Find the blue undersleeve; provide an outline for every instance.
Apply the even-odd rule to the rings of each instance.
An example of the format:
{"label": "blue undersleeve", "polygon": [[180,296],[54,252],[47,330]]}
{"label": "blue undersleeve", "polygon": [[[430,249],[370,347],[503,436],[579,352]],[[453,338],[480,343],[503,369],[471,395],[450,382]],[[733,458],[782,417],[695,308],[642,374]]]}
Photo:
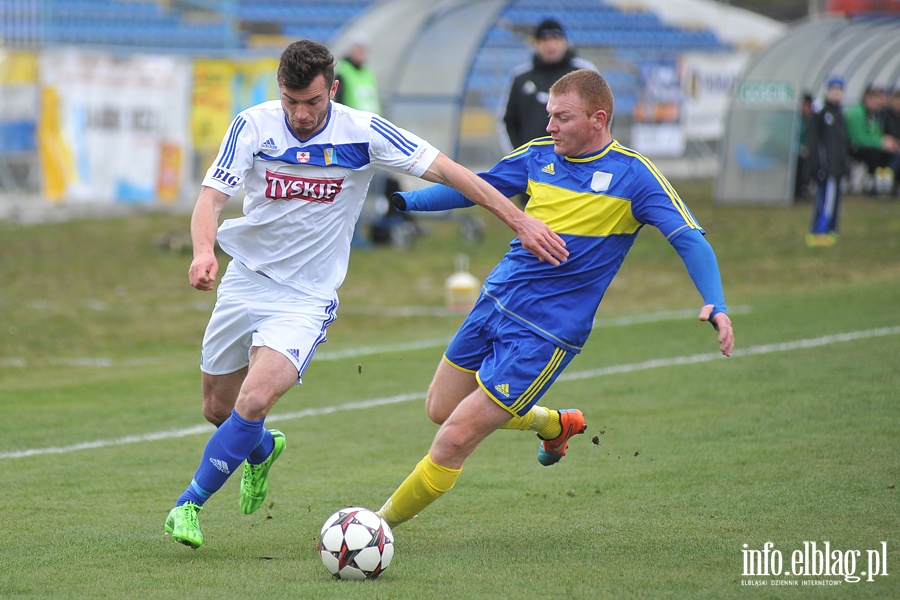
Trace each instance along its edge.
{"label": "blue undersleeve", "polygon": [[714,251],[699,230],[687,230],[670,241],[682,259],[692,280],[700,293],[704,303],[715,305],[710,318],[720,312],[727,312],[718,264]]}
{"label": "blue undersleeve", "polygon": [[464,208],[473,206],[476,204],[454,189],[443,185],[435,185],[425,188],[399,193],[405,199],[407,206],[406,211],[420,211],[424,212],[441,211],[457,208]]}

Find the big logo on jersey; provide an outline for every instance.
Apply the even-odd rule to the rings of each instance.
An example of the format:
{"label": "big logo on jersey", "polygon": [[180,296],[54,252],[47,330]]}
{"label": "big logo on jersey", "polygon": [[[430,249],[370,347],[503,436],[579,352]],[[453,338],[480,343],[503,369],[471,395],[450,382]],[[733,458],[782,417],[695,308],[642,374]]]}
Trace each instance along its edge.
{"label": "big logo on jersey", "polygon": [[240,177],[229,172],[222,168],[216,168],[212,175],[212,179],[220,181],[230,187],[237,187],[240,185],[241,181]]}
{"label": "big logo on jersey", "polygon": [[266,197],[272,200],[300,200],[323,203],[333,203],[334,199],[342,188],[344,179],[314,178],[302,177],[273,172],[266,170]]}

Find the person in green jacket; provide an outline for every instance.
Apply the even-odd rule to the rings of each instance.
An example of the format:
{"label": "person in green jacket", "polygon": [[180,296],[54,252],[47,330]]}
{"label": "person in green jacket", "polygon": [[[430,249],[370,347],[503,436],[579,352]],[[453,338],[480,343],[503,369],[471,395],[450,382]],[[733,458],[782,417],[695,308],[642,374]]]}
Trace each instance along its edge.
{"label": "person in green jacket", "polygon": [[362,111],[381,113],[381,107],[377,82],[374,71],[367,65],[368,51],[368,41],[359,35],[352,42],[348,54],[336,64],[336,77],[341,82],[333,100],[337,102]]}
{"label": "person in green jacket", "polygon": [[875,177],[875,191],[889,193],[894,182],[900,181],[900,142],[894,137],[884,133],[881,114],[885,107],[887,95],[883,90],[871,84],[865,90],[862,100],[845,111],[845,117],[850,157],[866,164],[869,174]]}
{"label": "person in green jacket", "polygon": [[[365,34],[359,33],[352,38],[348,52],[336,65],[335,74],[340,83],[334,97],[334,101],[352,108],[382,115],[382,109],[376,75],[373,69],[368,66],[369,40]],[[364,237],[362,226],[356,228],[352,242],[354,247],[367,247],[371,242],[380,243],[391,242],[402,246],[411,244],[420,231],[413,216],[395,210],[388,202],[376,203],[360,217],[361,221],[368,221],[369,238]],[[372,182],[372,190],[375,195],[389,198],[393,192],[401,190],[397,179],[384,173],[378,173]]]}

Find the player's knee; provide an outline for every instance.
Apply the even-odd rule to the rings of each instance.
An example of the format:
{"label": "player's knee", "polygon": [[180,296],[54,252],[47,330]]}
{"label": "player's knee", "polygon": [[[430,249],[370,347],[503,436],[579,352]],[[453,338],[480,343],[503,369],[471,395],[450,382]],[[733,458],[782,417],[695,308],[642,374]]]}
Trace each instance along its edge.
{"label": "player's knee", "polygon": [[202,410],[204,418],[209,422],[218,427],[230,416],[231,410],[229,407],[225,407],[218,403],[207,402],[204,398],[203,410]]}
{"label": "player's knee", "polygon": [[439,410],[431,403],[426,402],[426,414],[431,421],[439,425],[443,424],[446,419],[449,415],[445,411]]}
{"label": "player's knee", "polygon": [[204,375],[201,381],[201,388],[203,401],[202,414],[207,421],[218,427],[227,419],[228,419],[235,404],[235,393],[232,386],[224,385],[222,377],[216,377]]}
{"label": "player's knee", "polygon": [[448,407],[446,402],[441,402],[438,394],[430,389],[427,395],[425,404],[426,414],[430,420],[439,425],[443,424],[449,416],[452,411],[452,407]]}
{"label": "player's knee", "polygon": [[470,437],[462,427],[442,427],[435,439],[432,449],[432,457],[440,464],[446,464],[464,460],[474,449],[473,443]]}
{"label": "player's knee", "polygon": [[253,421],[264,419],[272,405],[277,401],[278,397],[271,392],[271,390],[256,388],[246,389],[246,385],[241,391],[235,404],[235,411],[244,418]]}

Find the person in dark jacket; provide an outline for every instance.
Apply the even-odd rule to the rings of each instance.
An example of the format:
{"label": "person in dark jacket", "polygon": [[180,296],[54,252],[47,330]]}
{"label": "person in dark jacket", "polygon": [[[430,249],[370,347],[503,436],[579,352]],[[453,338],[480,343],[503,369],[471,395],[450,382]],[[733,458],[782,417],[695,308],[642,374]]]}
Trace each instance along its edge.
{"label": "person in dark jacket", "polygon": [[550,88],[561,76],[578,69],[587,69],[597,72],[597,67],[588,61],[576,56],[567,39],[562,25],[556,19],[545,19],[537,27],[534,34],[534,44],[535,52],[531,62],[519,66],[512,70],[510,84],[508,90],[502,119],[503,129],[501,139],[506,153],[534,139],[547,135],[546,128],[549,121],[546,108]]}
{"label": "person in dark jacket", "polygon": [[813,96],[809,93],[804,93],[802,98],[800,116],[800,125],[798,138],[799,144],[799,149],[796,163],[795,178],[795,187],[794,198],[799,199],[809,197],[811,193],[812,182],[808,164],[809,156],[809,149],[807,143],[807,133],[810,120],[813,114]]}
{"label": "person in dark jacket", "polygon": [[900,84],[892,90],[888,105],[885,112],[884,125],[885,134],[889,135],[900,141]]}
{"label": "person in dark jacket", "polygon": [[817,185],[812,222],[806,238],[806,244],[811,247],[824,246],[833,246],[836,241],[841,194],[841,179],[849,173],[848,142],[845,123],[841,104],[844,86],[843,79],[834,75],[828,79],[823,107],[812,115],[807,135],[809,151],[810,171]]}
{"label": "person in dark jacket", "polygon": [[[884,130],[886,135],[892,137],[900,147],[900,84],[893,89],[885,112],[884,121]],[[895,194],[900,195],[900,176],[894,176],[894,190]]]}

